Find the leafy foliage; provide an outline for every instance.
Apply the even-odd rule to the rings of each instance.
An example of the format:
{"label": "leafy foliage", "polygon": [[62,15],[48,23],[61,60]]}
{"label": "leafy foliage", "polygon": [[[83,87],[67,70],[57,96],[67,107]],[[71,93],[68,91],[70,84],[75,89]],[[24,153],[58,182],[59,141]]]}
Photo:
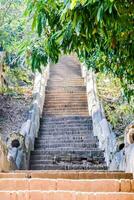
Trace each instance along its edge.
{"label": "leafy foliage", "polygon": [[134,95],[134,90],[133,86],[134,82],[133,76],[134,76],[133,54],[134,50],[133,40],[134,32],[133,26],[134,14],[134,4],[132,0],[54,0],[11,0],[0,0],[0,43],[8,53],[8,60],[12,67],[17,61],[17,65],[31,65],[34,72],[37,68],[41,72],[41,66],[46,64],[50,61],[57,62],[60,54],[66,53],[76,52],[81,61],[85,62],[89,68],[93,68],[96,72],[100,71],[104,73],[111,73],[120,79],[122,87],[124,88],[124,95],[130,101],[130,97]]}
{"label": "leafy foliage", "polygon": [[105,74],[99,72],[98,74],[97,72],[97,83],[98,93],[101,100],[103,104],[106,116],[108,120],[111,124],[117,136],[124,134],[124,130],[126,126],[127,126],[133,121],[134,115],[134,105],[132,100],[130,103],[129,103],[122,98],[121,89],[121,87],[119,79],[112,76],[114,75],[111,74],[107,75],[103,75]]}
{"label": "leafy foliage", "polygon": [[[106,73],[110,71],[116,76],[120,78],[122,85],[125,89],[125,96],[129,99],[133,92],[133,87],[132,89],[134,71],[133,62],[133,54],[134,50],[133,39],[133,23],[134,15],[133,11],[134,7],[134,4],[132,0],[66,0],[62,1],[58,0],[53,1],[51,0],[40,0],[36,1],[32,0],[27,0],[27,14],[33,18],[32,28],[37,30],[39,36],[44,37],[44,39],[42,42],[45,53],[45,61],[51,60],[56,62],[59,56],[62,52],[65,53],[76,52],[79,57],[82,61],[86,62],[89,68],[91,67],[98,71],[102,71]],[[33,52],[32,57],[33,60],[39,60],[37,66],[39,67],[40,54],[38,57],[37,53]]]}

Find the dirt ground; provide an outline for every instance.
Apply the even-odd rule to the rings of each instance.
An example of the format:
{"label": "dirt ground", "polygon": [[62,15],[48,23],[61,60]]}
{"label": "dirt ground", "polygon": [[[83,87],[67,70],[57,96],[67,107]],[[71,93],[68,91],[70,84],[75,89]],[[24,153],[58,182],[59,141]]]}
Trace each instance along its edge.
{"label": "dirt ground", "polygon": [[27,96],[14,96],[4,95],[0,95],[0,135],[3,140],[6,141],[6,139],[9,134],[13,132],[19,132],[20,129],[23,122],[27,119],[28,113],[28,111],[30,107],[31,99],[32,101],[31,95]]}

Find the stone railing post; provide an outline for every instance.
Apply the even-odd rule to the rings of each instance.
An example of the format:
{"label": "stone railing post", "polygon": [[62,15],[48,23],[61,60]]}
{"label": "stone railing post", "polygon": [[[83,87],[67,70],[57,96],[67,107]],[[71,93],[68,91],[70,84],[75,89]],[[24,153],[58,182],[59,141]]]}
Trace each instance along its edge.
{"label": "stone railing post", "polygon": [[134,120],[131,124],[126,127],[124,140],[125,146],[125,162],[126,166],[125,167],[125,171],[128,172],[134,173]]}
{"label": "stone railing post", "polygon": [[8,149],[6,145],[6,143],[5,145],[1,138],[0,137],[0,172],[4,172],[8,171],[12,169],[12,170],[15,169],[16,169],[16,165],[15,164],[12,157],[9,158],[8,155]]}

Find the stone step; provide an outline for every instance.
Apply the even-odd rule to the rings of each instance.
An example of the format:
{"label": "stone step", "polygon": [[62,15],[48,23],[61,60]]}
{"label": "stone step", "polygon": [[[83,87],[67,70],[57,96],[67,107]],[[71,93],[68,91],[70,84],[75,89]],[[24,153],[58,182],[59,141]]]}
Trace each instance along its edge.
{"label": "stone step", "polygon": [[92,122],[73,122],[69,121],[71,122],[67,121],[60,121],[59,119],[59,122],[55,121],[56,122],[48,122],[47,123],[46,118],[42,118],[40,123],[41,127],[58,127],[56,128],[65,127],[63,126],[68,127],[77,127],[77,128],[85,126],[86,127],[92,128],[93,127]]}
{"label": "stone step", "polygon": [[63,138],[59,140],[58,137],[56,140],[55,136],[53,139],[49,138],[51,139],[47,138],[46,140],[41,140],[43,139],[37,138],[35,141],[35,145],[40,144],[45,144],[43,145],[50,144],[55,144],[62,145],[60,144],[64,145],[68,145],[71,144],[69,145],[78,144],[93,144],[96,145],[94,144],[98,145],[98,141],[94,140],[88,140],[90,139],[86,140],[87,139],[83,140],[75,140],[74,142],[73,138],[71,141],[71,139],[67,140],[64,139],[64,136]]}
{"label": "stone step", "polygon": [[[72,79],[73,80],[77,79],[82,80],[80,79],[84,80],[83,79],[81,76],[81,72],[79,71],[78,70],[75,74],[67,73],[69,72],[66,68],[62,68],[63,72],[62,74],[60,70],[62,69],[56,69],[53,71],[50,70],[50,79],[48,80],[58,80],[62,81],[63,79],[67,80]],[[66,73],[66,77],[65,75]]]}
{"label": "stone step", "polygon": [[75,148],[74,150],[66,149],[66,147],[64,151],[64,148],[62,151],[60,148],[56,148],[51,150],[45,151],[47,150],[40,150],[36,149],[30,154],[33,155],[43,155],[41,154],[46,155],[59,155],[57,156],[62,155],[60,156],[65,155],[65,156],[68,155],[79,155],[84,156],[82,155],[89,157],[95,157],[93,156],[97,157],[95,156],[100,157],[98,156],[102,157],[103,155],[103,151],[102,151],[98,149],[93,148],[88,150],[83,148],[81,149],[78,148],[78,149]]}
{"label": "stone step", "polygon": [[40,132],[39,130],[40,136],[56,136],[54,137],[60,136],[62,137],[71,136],[73,137],[74,135],[74,137],[78,135],[80,137],[88,136],[87,137],[88,139],[92,139],[94,136],[92,130],[91,131],[89,130],[85,131],[87,130],[78,130],[80,131],[74,130],[76,129],[70,131],[66,129],[67,130],[63,129],[46,129],[40,128]]}
{"label": "stone step", "polygon": [[11,192],[4,190],[2,191],[0,191],[0,199],[3,200],[16,200],[20,199],[27,200],[134,200],[134,193],[122,192],[100,192],[95,193],[91,192],[84,192],[66,191],[53,191],[41,190],[36,191],[34,190],[20,190],[19,192],[15,190]]}
{"label": "stone step", "polygon": [[63,80],[65,81],[61,80],[53,80],[49,81],[48,79],[48,86],[53,86],[51,85],[58,87],[58,86],[65,87],[63,86],[72,87],[76,87],[74,86],[78,87],[76,86],[80,87],[78,86],[84,86],[84,81],[82,80]]}
{"label": "stone step", "polygon": [[88,162],[96,164],[97,163],[104,163],[105,158],[103,157],[105,156],[99,156],[101,157],[96,156],[90,157],[86,155],[81,155],[83,156],[73,154],[71,155],[72,154],[60,155],[50,155],[46,154],[48,155],[31,155],[31,163],[33,160],[33,162],[46,160],[53,161],[58,163],[59,162],[71,162],[69,163],[77,162],[75,163],[82,162]]}
{"label": "stone step", "polygon": [[76,87],[80,87],[84,85],[83,84],[82,82],[69,82],[71,83],[64,82],[64,83],[61,81],[57,82],[54,82],[48,83],[48,87],[58,87],[56,88],[60,87],[64,87],[62,88],[67,87],[72,87],[72,88],[76,86]]}
{"label": "stone step", "polygon": [[98,144],[98,140],[93,138],[94,139],[88,139],[90,138],[86,139],[85,138],[83,139],[79,139],[79,138],[75,140],[72,139],[74,138],[67,137],[69,138],[65,137],[67,138],[61,137],[54,137],[50,136],[52,137],[46,136],[42,136],[40,139],[40,137],[35,140],[37,143],[44,143],[42,144],[51,143],[53,144],[58,143],[64,143],[62,144],[69,143],[83,143],[94,144]]}
{"label": "stone step", "polygon": [[69,112],[64,112],[66,111],[62,112],[59,112],[55,111],[57,112],[52,111],[48,112],[50,111],[46,111],[43,113],[44,117],[47,116],[53,117],[58,116],[60,117],[67,116],[65,117],[74,116],[74,114],[80,116],[84,116],[82,117],[88,116],[88,113],[87,112],[83,112],[77,111],[76,113],[76,111],[72,113],[71,111]]}
{"label": "stone step", "polygon": [[[45,108],[48,104],[48,106],[51,105],[56,106],[65,105],[69,106],[68,105],[70,101],[68,98],[66,101],[65,100],[64,102],[62,98],[58,99],[55,99],[51,98],[53,99],[49,99],[47,100],[46,98],[44,106]],[[88,106],[87,108],[87,101],[85,98],[85,101],[82,101],[80,100],[76,102],[77,101],[73,101],[69,104],[72,106],[85,106],[87,110]],[[61,103],[59,101],[60,99]]]}
{"label": "stone step", "polygon": [[83,155],[73,154],[57,155],[45,154],[47,155],[42,154],[44,155],[31,155],[31,161],[35,162],[38,161],[48,160],[53,161],[59,162],[61,161],[65,162],[80,161],[84,161],[93,162],[94,160],[94,163],[102,162],[103,163],[105,159],[104,156],[99,156],[99,157],[94,155],[93,157],[88,156],[84,154]]}
{"label": "stone step", "polygon": [[78,170],[74,171],[75,170],[65,171],[50,170],[48,171],[41,171],[21,170],[15,170],[17,171],[4,172],[0,172],[0,179],[12,179],[21,178],[21,179],[28,178],[29,179],[33,178],[50,179],[70,179],[74,180],[85,179],[83,180],[92,179],[98,179],[96,180],[103,179],[118,179],[116,180],[123,179],[130,179],[131,182],[133,182],[133,174],[131,173],[127,173],[119,171],[118,172],[102,171],[95,171],[85,170],[87,171],[82,170]]}
{"label": "stone step", "polygon": [[53,75],[50,74],[50,77],[48,81],[48,85],[50,83],[59,83],[60,82],[69,83],[67,82],[72,83],[78,83],[82,85],[84,85],[84,79],[83,79],[79,76],[70,76],[70,78],[66,77],[68,78],[62,76],[62,74],[60,77]]}
{"label": "stone step", "polygon": [[62,104],[59,106],[54,105],[48,106],[50,105],[45,105],[44,110],[43,108],[44,113],[46,111],[50,111],[50,112],[54,110],[55,111],[61,111],[59,112],[64,111],[68,111],[66,112],[73,111],[71,112],[75,111],[74,112],[78,111],[82,112],[80,111],[85,112],[87,112],[87,107],[85,106],[86,107],[80,106],[76,106],[78,107],[71,105],[67,106],[66,104],[62,105]]}
{"label": "stone step", "polygon": [[62,96],[63,100],[67,98],[71,98],[72,102],[74,100],[81,99],[85,99],[86,98],[87,100],[87,96],[85,92],[84,91],[82,92],[55,92],[57,91],[54,92],[50,90],[49,92],[46,92],[46,98],[52,98],[56,97],[57,98],[61,98]]}
{"label": "stone step", "polygon": [[[36,165],[43,165],[47,167],[50,166],[54,165],[54,168],[51,168],[51,170],[55,170],[59,169],[56,167],[62,167],[61,169],[63,170],[63,166],[65,170],[66,169],[68,168],[68,167],[72,169],[77,169],[77,170],[79,169],[78,165],[82,166],[81,167],[81,169],[86,169],[86,170],[93,166],[94,164],[94,168],[96,165],[99,165],[100,168],[100,166],[103,167],[107,167],[101,164],[104,162],[104,159],[101,160],[101,158],[99,161],[97,160],[95,165],[95,160],[92,160],[92,162],[84,161],[86,160],[80,161],[75,161],[75,160],[71,162],[71,161],[66,162],[64,161],[60,161],[58,162],[54,160],[32,160],[31,158],[30,166],[31,166],[30,168],[34,170],[33,167]],[[45,168],[41,169],[44,170],[44,169]],[[100,164],[99,162],[100,160]],[[48,170],[50,170],[49,168]]]}
{"label": "stone step", "polygon": [[50,164],[45,165],[39,164],[33,164],[32,166],[31,164],[31,169],[34,170],[40,170],[38,169],[43,170],[79,170],[77,169],[90,170],[88,169],[93,170],[93,169],[98,170],[107,170],[107,167],[102,165],[103,164],[99,165],[100,164],[94,165],[87,165],[89,166],[83,165],[79,165],[81,164],[75,165],[76,164],[72,165],[63,165],[65,164],[61,165],[58,165],[54,164],[50,165]]}
{"label": "stone step", "polygon": [[[17,178],[15,179],[2,179],[0,182],[0,191],[5,191],[3,190],[12,191],[30,190],[41,191],[53,191],[51,190],[59,191],[64,193],[65,191],[86,192],[101,192],[102,195],[103,193],[104,192],[132,192],[134,198],[134,181],[122,179],[123,180],[113,179],[101,179],[97,180],[97,179],[90,180],[86,180],[58,179],[48,179],[34,178],[30,179],[24,178],[25,179]],[[63,200],[64,198],[66,196],[63,196]],[[61,199],[62,200],[62,198],[57,199],[57,200]],[[6,199],[2,199],[0,200],[4,200]],[[134,199],[130,199],[128,200],[132,200]],[[99,199],[102,200],[102,199],[103,198]]]}
{"label": "stone step", "polygon": [[[68,132],[70,131],[57,131],[59,130],[51,131],[47,130],[43,131],[45,130],[41,130],[39,131],[39,135],[42,139],[44,137],[48,138],[51,137],[51,139],[52,139],[56,138],[54,139],[62,138],[60,139],[64,138],[62,139],[67,138],[67,140],[69,136],[71,136],[70,140],[73,140],[73,137],[76,138],[76,140],[80,139],[83,139],[83,136],[85,139],[85,137],[89,140],[95,139],[92,137],[94,137],[93,133],[88,131],[89,132],[83,132],[85,131],[81,132],[77,132],[77,131],[73,133],[72,131]],[[79,135],[79,137],[76,136]],[[75,140],[75,139],[74,139],[74,142]]]}
{"label": "stone step", "polygon": [[90,158],[86,159],[82,158],[77,159],[79,158],[75,159],[74,158],[72,159],[71,157],[59,158],[61,157],[57,158],[59,157],[55,158],[55,157],[53,158],[45,159],[42,157],[44,159],[39,159],[35,157],[31,157],[31,161],[30,163],[31,165],[36,164],[41,164],[39,165],[44,164],[44,165],[47,164],[51,164],[64,165],[62,164],[66,165],[71,164],[69,165],[78,164],[76,165],[81,164],[79,165],[83,164],[85,167],[85,165],[88,166],[86,165],[100,164],[104,163],[105,160],[104,157],[96,158],[92,158],[88,159]]}
{"label": "stone step", "polygon": [[40,150],[44,149],[45,150],[53,148],[59,148],[64,149],[64,147],[68,149],[73,148],[71,149],[78,148],[88,148],[86,149],[93,148],[97,148],[97,144],[89,144],[85,143],[87,144],[83,143],[74,143],[76,142],[72,143],[68,144],[70,143],[66,144],[68,143],[59,143],[55,144],[51,143],[45,144],[40,143],[38,144],[35,143],[35,149],[42,149]]}
{"label": "stone step", "polygon": [[52,110],[58,111],[62,111],[60,112],[64,111],[68,112],[66,111],[71,112],[69,111],[76,112],[76,111],[83,112],[88,112],[87,106],[83,106],[81,105],[77,106],[79,105],[75,106],[70,104],[71,105],[67,105],[67,103],[61,103],[61,105],[60,106],[56,105],[53,103],[53,106],[51,102],[51,106],[50,103],[45,103],[43,110],[44,113],[47,109],[49,112],[49,109],[51,113]]}
{"label": "stone step", "polygon": [[56,93],[50,92],[47,94],[46,95],[46,100],[50,99],[48,98],[52,99],[56,99],[57,100],[62,98],[62,101],[66,100],[65,101],[69,99],[70,100],[74,102],[76,101],[76,102],[80,100],[82,101],[86,99],[87,101],[87,96],[88,95],[84,94],[79,93],[81,94],[71,93],[67,93],[63,92],[65,93],[54,92]]}
{"label": "stone step", "polygon": [[50,90],[51,91],[46,91],[46,97],[56,97],[54,96],[58,97],[62,97],[63,99],[68,97],[72,98],[72,100],[76,97],[80,98],[78,99],[87,98],[86,92],[85,91],[81,92],[55,92],[57,91],[54,92]]}
{"label": "stone step", "polygon": [[68,148],[72,147],[71,148],[77,147],[76,148],[80,147],[78,148],[97,148],[98,146],[98,144],[93,143],[95,144],[81,143],[74,143],[76,142],[72,143],[74,142],[70,143],[61,143],[63,142],[59,143],[55,143],[49,142],[47,144],[41,143],[37,143],[35,144],[35,148],[42,149],[51,148],[55,148],[59,147],[64,148],[64,147]]}
{"label": "stone step", "polygon": [[[82,75],[76,75],[78,76],[74,75],[70,76],[72,75],[69,76],[71,77],[64,77],[66,76],[62,77],[57,76],[57,78],[53,79],[49,79],[48,81],[84,81],[84,79],[80,76]],[[56,78],[55,74],[55,72],[52,72],[50,69],[50,78],[52,75],[52,73]],[[61,69],[59,69],[59,72],[57,73],[59,73]],[[56,70],[57,72],[57,69]],[[65,72],[64,71],[64,73],[65,73]],[[64,74],[63,73],[63,75],[64,75]]]}
{"label": "stone step", "polygon": [[47,111],[42,114],[45,116],[51,116],[49,117],[54,116],[62,116],[60,117],[66,116],[67,117],[76,115],[83,116],[83,117],[88,116],[88,111],[87,113],[85,112],[72,112],[74,113],[70,112],[59,112],[61,113],[57,112],[55,112],[49,111],[51,112]]}
{"label": "stone step", "polygon": [[78,106],[82,106],[86,107],[86,109],[88,108],[87,103],[87,99],[83,100],[81,99],[77,99],[76,101],[77,96],[74,100],[71,100],[70,96],[68,99],[63,99],[63,97],[54,96],[52,97],[46,97],[44,106],[47,105],[53,105],[53,106],[57,105],[58,106],[63,105],[70,106],[68,105],[78,107]]}
{"label": "stone step", "polygon": [[67,113],[71,113],[70,112],[75,115],[75,113],[88,113],[87,109],[85,108],[79,108],[79,111],[78,108],[70,107],[66,108],[66,107],[61,108],[63,109],[57,108],[47,108],[45,105],[43,112],[43,113],[47,111],[49,113],[51,113],[53,111],[57,112],[57,110],[59,114],[60,113],[65,112],[63,114]]}
{"label": "stone step", "polygon": [[47,140],[53,140],[64,141],[69,140],[67,141],[72,140],[70,141],[74,140],[76,143],[76,141],[85,140],[89,141],[90,140],[92,142],[97,142],[98,140],[99,139],[95,136],[91,135],[91,136],[83,134],[79,135],[81,134],[72,135],[74,136],[70,135],[63,135],[65,136],[61,135],[50,135],[40,134],[39,139],[40,140],[44,140],[42,139]]}
{"label": "stone step", "polygon": [[63,111],[65,110],[70,111],[70,110],[74,111],[72,110],[77,111],[75,110],[83,111],[87,111],[87,106],[78,105],[80,106],[76,105],[78,106],[70,105],[68,105],[60,103],[62,104],[59,106],[52,104],[54,105],[50,105],[46,104],[44,107],[44,111],[47,110],[51,110],[49,111],[54,110],[62,110],[60,111],[64,110]]}
{"label": "stone step", "polygon": [[92,128],[90,127],[84,127],[86,128],[82,127],[71,127],[73,128],[69,127],[65,126],[66,127],[45,127],[41,126],[40,129],[40,131],[53,133],[54,131],[55,133],[59,132],[59,134],[65,133],[66,134],[79,134],[83,133],[88,134],[93,134],[92,132]]}
{"label": "stone step", "polygon": [[50,128],[48,127],[53,128],[74,128],[79,130],[79,129],[84,127],[90,129],[92,129],[92,123],[83,123],[85,122],[81,123],[76,123],[78,124],[74,123],[76,124],[70,123],[65,123],[67,122],[62,123],[58,123],[54,124],[56,123],[52,123],[50,124],[49,122],[49,124],[42,122],[44,123],[39,124],[42,126],[40,127],[46,128]]}
{"label": "stone step", "polygon": [[50,71],[50,76],[48,81],[51,82],[63,82],[61,81],[66,82],[78,82],[82,84],[83,86],[84,84],[84,79],[79,76],[81,75],[75,76],[70,76],[70,78],[67,77],[66,79],[65,75],[63,78],[63,75],[59,74],[59,76],[55,76],[54,73],[52,75]]}
{"label": "stone step", "polygon": [[79,97],[76,95],[77,96],[73,95],[73,97],[71,97],[68,95],[69,96],[65,95],[61,95],[61,96],[57,94],[56,95],[52,95],[54,96],[50,95],[48,96],[47,94],[45,98],[45,103],[54,103],[54,102],[58,104],[59,102],[58,103],[59,100],[64,103],[67,103],[69,101],[73,103],[74,104],[85,103],[86,105],[87,101],[87,96],[83,97],[83,96],[80,97],[79,95]]}
{"label": "stone step", "polygon": [[87,122],[92,123],[92,118],[90,116],[86,117],[78,116],[72,116],[68,117],[46,117],[45,120],[47,123],[60,123],[64,122],[69,123],[82,123],[85,122],[83,123]]}
{"label": "stone step", "polygon": [[82,109],[86,109],[87,110],[88,109],[87,102],[86,101],[82,103],[80,102],[82,101],[75,103],[77,102],[73,102],[69,103],[69,101],[63,102],[61,99],[61,103],[57,101],[52,101],[48,100],[50,101],[45,102],[44,106],[44,110],[46,108],[50,108],[65,109],[70,109],[70,108],[74,109],[78,109],[78,110]]}
{"label": "stone step", "polygon": [[80,86],[74,86],[76,87],[69,86],[65,86],[63,85],[58,87],[54,85],[54,86],[49,85],[51,86],[47,85],[46,88],[46,92],[50,92],[48,91],[55,92],[71,92],[69,93],[73,92],[77,92],[75,91],[80,92],[82,91],[86,92],[86,86],[82,86],[84,85]]}
{"label": "stone step", "polygon": [[73,152],[71,153],[76,152],[77,154],[77,151],[82,151],[80,152],[85,151],[90,151],[90,155],[92,156],[92,149],[94,149],[94,155],[96,151],[96,154],[102,155],[104,153],[102,152],[100,150],[98,154],[98,148],[96,147],[92,148],[86,147],[88,146],[83,147],[79,148],[81,147],[75,147],[71,146],[67,147],[69,146],[59,147],[61,146],[57,147],[55,147],[51,146],[53,147],[41,148],[37,148],[39,147],[35,148],[34,152],[35,151],[38,155],[40,152],[58,152],[60,156],[60,151],[67,152],[67,153],[69,152]]}
{"label": "stone step", "polygon": [[[21,179],[17,178],[19,179],[5,179],[1,180],[0,187],[1,191],[5,190],[10,191],[32,190],[39,191],[50,191],[50,192],[54,190],[58,192],[64,193],[64,195],[62,199],[59,195],[59,199],[54,196],[53,200],[61,200],[66,198],[68,200],[70,199],[74,200],[74,198],[70,198],[68,199],[66,195],[65,196],[65,191],[67,192],[71,191],[80,192],[92,192],[92,196],[94,191],[95,192],[101,192],[102,196],[104,192],[128,192],[132,192],[133,196],[134,197],[134,182],[130,180],[127,181],[123,179],[121,180],[114,179],[110,180],[106,179],[105,180],[101,179],[97,180],[96,179],[92,180],[77,180],[57,179],[38,179],[40,178],[34,179],[36,178],[28,179]],[[132,198],[133,199],[124,199],[125,200],[133,200],[134,198]],[[116,200],[120,199],[121,200],[122,200],[122,198],[116,198]],[[104,198],[100,198],[96,200],[101,200]],[[110,200],[111,200],[110,196],[109,195]],[[4,200],[6,199],[2,199],[0,200]]]}

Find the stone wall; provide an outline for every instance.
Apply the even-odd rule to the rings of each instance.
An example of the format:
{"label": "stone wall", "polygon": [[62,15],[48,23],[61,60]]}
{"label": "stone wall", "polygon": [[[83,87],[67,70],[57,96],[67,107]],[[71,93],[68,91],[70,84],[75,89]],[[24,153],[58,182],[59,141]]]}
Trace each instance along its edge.
{"label": "stone wall", "polygon": [[35,78],[33,92],[33,100],[31,106],[31,108],[29,112],[27,121],[23,123],[20,131],[18,132],[20,133],[11,133],[7,141],[8,151],[8,158],[13,160],[14,161],[16,165],[16,169],[29,169],[29,165],[30,153],[34,150],[34,146],[35,138],[38,137],[38,133],[40,125],[40,119],[42,115],[43,107],[45,99],[45,86],[47,85],[47,81],[49,77],[49,65],[43,70],[42,74],[40,73],[36,73]]}

